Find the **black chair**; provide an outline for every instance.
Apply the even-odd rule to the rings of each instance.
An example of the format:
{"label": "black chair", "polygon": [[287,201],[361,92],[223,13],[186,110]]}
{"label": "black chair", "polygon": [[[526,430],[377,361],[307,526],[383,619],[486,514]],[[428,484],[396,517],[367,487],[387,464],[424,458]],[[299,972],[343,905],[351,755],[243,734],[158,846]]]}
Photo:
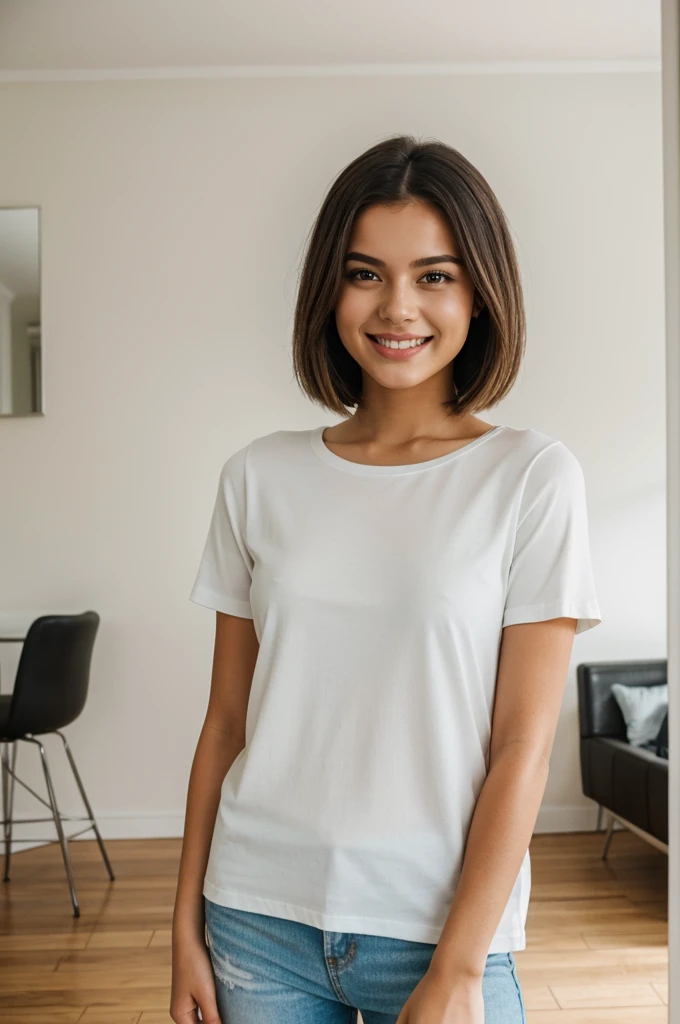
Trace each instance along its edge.
{"label": "black chair", "polygon": [[577,685],[580,732],[580,763],[583,794],[599,804],[596,831],[601,830],[603,811],[610,815],[601,859],[606,859],[616,821],[664,852],[668,854],[668,788],[669,774],[667,718],[653,742],[642,746],[635,746],[628,743],[626,723],[612,691],[614,682],[630,686],[655,686],[667,682],[667,659],[631,660],[592,662],[577,664]]}
{"label": "black chair", "polygon": [[[86,701],[92,653],[100,618],[94,610],[75,615],[43,615],[32,622],[24,640],[12,694],[0,696],[0,741],[2,745],[2,788],[5,865],[3,881],[8,882],[12,835],[12,810],[15,780],[52,811],[52,818],[26,819],[16,823],[54,821],[66,869],[75,917],[80,917],[67,841],[93,828],[110,878],[114,880],[114,875],[88,799],[66,738],[59,730],[74,721],[82,711]],[[80,817],[61,815],[58,809],[45,749],[35,736],[52,732],[60,736],[88,814]],[[20,739],[37,744],[40,750],[49,800],[45,800],[15,774],[17,743]],[[90,821],[85,829],[65,837],[62,821]],[[8,744],[12,744],[12,764],[10,769]],[[44,845],[57,840],[37,840]]]}

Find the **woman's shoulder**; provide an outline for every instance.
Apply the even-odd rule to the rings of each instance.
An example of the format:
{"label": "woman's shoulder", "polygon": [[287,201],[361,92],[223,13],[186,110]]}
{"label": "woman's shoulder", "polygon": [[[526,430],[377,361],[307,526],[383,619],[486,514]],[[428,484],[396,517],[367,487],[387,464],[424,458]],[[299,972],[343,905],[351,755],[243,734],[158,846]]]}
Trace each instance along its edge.
{"label": "woman's shoulder", "polygon": [[503,432],[504,448],[502,454],[508,465],[512,464],[517,472],[519,483],[531,479],[538,481],[559,478],[580,478],[583,473],[581,464],[576,454],[565,442],[545,432],[532,427],[506,427]]}
{"label": "woman's shoulder", "polygon": [[532,428],[509,428],[505,430],[507,450],[506,454],[515,460],[515,466],[518,485],[525,491],[539,491],[546,487],[576,488],[581,489],[584,483],[584,473],[579,458],[565,442],[545,432]]}
{"label": "woman's shoulder", "polygon": [[249,441],[235,450],[225,459],[224,468],[227,472],[243,470],[246,466],[253,467],[265,465],[270,458],[278,462],[288,456],[292,456],[307,449],[310,443],[311,430],[294,430],[281,429],[255,436]]}
{"label": "woman's shoulder", "polygon": [[520,427],[504,426],[504,434],[508,447],[522,454],[534,457],[549,450],[555,453],[557,458],[564,457],[563,452],[575,457],[568,446],[561,440],[545,432],[532,427]]}

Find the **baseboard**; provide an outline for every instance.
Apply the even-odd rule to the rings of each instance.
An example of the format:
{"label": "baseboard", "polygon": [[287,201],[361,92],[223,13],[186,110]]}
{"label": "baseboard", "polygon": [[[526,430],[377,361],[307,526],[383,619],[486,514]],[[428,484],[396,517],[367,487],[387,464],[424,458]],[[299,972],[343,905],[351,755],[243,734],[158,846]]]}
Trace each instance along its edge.
{"label": "baseboard", "polygon": [[[95,809],[97,823],[103,839],[133,839],[182,838],[184,826],[184,815],[177,813],[118,815],[97,814]],[[595,830],[597,820],[598,806],[593,802],[587,805],[560,805],[541,807],[533,834],[583,832]],[[14,822],[12,845],[12,853],[18,853],[42,845],[36,837],[48,838],[53,834],[57,843],[56,829],[53,822],[22,824],[22,816],[16,815]],[[71,821],[64,823],[66,836],[85,827],[86,822]],[[95,832],[91,829],[71,841],[95,840]],[[4,854],[4,845],[0,836],[0,852]],[[615,829],[622,827],[616,822]],[[26,814],[27,819],[33,814]]]}
{"label": "baseboard", "polygon": [[[558,805],[541,807],[534,830],[534,834],[549,833],[563,833],[595,831],[598,817],[598,805],[592,800],[586,805]],[[608,818],[605,813],[603,823],[605,827],[608,822]],[[621,827],[619,823],[615,823],[614,829]]]}
{"label": "baseboard", "polygon": [[[174,813],[115,815],[98,814],[95,808],[96,821],[103,840],[131,839],[182,838],[184,823],[184,814]],[[15,815],[13,824],[12,853],[20,852],[43,845],[36,837],[40,837],[44,840],[54,835],[53,841],[58,842],[57,832],[54,822],[28,823],[22,824],[23,818],[30,819],[35,815],[28,813],[24,815]],[[87,821],[73,821],[63,822],[66,837],[87,827]],[[76,842],[83,840],[92,841],[96,839],[94,830],[92,828],[70,841]],[[0,833],[0,852],[4,852],[4,842]],[[72,810],[73,816],[83,814],[84,810],[78,811]]]}

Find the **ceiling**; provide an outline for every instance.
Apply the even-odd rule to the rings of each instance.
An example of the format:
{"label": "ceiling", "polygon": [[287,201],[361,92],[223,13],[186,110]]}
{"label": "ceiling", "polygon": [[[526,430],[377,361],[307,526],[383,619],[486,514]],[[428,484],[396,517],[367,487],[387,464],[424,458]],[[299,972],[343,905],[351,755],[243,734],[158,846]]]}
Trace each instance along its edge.
{"label": "ceiling", "polygon": [[17,72],[44,71],[185,68],[202,69],[244,66],[456,63],[460,62],[587,61],[660,61],[660,0],[421,0],[253,0],[243,3],[232,0],[0,0],[0,72]]}

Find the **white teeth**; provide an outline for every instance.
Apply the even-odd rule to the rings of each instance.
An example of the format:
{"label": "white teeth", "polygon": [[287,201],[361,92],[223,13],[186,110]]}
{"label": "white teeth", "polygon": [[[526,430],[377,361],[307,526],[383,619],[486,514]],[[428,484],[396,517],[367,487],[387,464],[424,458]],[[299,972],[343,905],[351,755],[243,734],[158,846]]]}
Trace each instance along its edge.
{"label": "white teeth", "polygon": [[414,339],[403,341],[399,341],[388,339],[383,339],[377,336],[374,336],[377,342],[384,347],[405,349],[406,348],[417,347],[427,340],[427,338]]}

